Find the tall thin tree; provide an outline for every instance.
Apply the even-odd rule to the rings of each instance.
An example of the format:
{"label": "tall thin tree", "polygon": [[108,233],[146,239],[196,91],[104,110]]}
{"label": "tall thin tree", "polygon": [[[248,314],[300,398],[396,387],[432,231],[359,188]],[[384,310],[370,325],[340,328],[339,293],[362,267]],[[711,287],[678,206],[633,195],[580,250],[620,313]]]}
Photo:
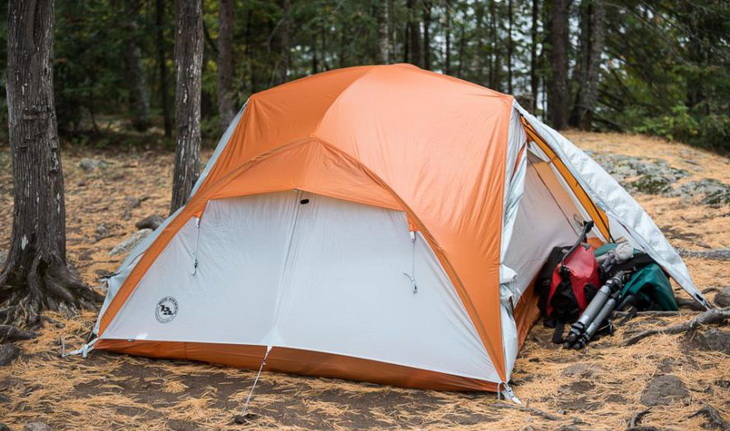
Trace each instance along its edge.
{"label": "tall thin tree", "polygon": [[8,4],[7,98],[9,119],[9,138],[12,157],[14,207],[13,212],[13,225],[9,253],[0,273],[0,323],[15,323],[33,326],[39,322],[41,312],[45,310],[58,310],[71,313],[81,308],[91,307],[100,296],[83,284],[66,260],[65,205],[63,174],[54,103],[53,76],[54,0],[10,0]]}
{"label": "tall thin tree", "polygon": [[378,53],[376,60],[378,64],[388,64],[390,61],[390,50],[389,25],[389,0],[379,0],[377,7]]}
{"label": "tall thin tree", "polygon": [[578,73],[578,91],[576,97],[576,102],[570,120],[570,125],[585,130],[590,130],[598,97],[598,86],[600,75],[601,57],[604,45],[605,25],[605,6],[603,0],[587,0],[582,2],[581,27],[581,40]]}
{"label": "tall thin tree", "polygon": [[537,52],[538,46],[539,4],[539,0],[532,0],[531,29],[530,61],[530,85],[532,96],[532,104],[531,109],[535,114],[538,104],[539,85],[538,74],[538,59]]}
{"label": "tall thin tree", "polygon": [[155,7],[157,63],[159,73],[160,93],[160,101],[162,106],[164,134],[167,138],[172,136],[172,119],[169,98],[166,46],[165,39],[165,9],[166,7],[165,0],[156,0]]}
{"label": "tall thin tree", "polygon": [[568,61],[569,39],[569,0],[552,0],[550,6],[550,28],[548,34],[548,40],[550,48],[550,57],[551,75],[548,87],[548,117],[553,127],[559,130],[567,127],[570,108],[570,98],[568,84],[568,71],[569,65]]}
{"label": "tall thin tree", "polygon": [[125,13],[127,18],[127,23],[128,31],[126,43],[126,58],[128,79],[130,94],[129,98],[131,115],[131,122],[134,128],[140,131],[144,131],[148,129],[150,125],[150,108],[146,75],[142,63],[143,58],[142,47],[143,46],[140,27],[140,10],[142,7],[140,0],[127,0]]}
{"label": "tall thin tree", "polygon": [[218,88],[218,106],[221,128],[226,129],[235,116],[235,98],[233,92],[234,59],[233,50],[233,32],[234,10],[234,0],[220,0],[219,7],[218,66],[217,80]]}
{"label": "tall thin tree", "polygon": [[177,81],[175,99],[175,117],[177,140],[171,204],[170,211],[172,213],[185,204],[199,174],[199,160],[201,136],[200,131],[200,110],[203,49],[202,0],[176,0],[175,59]]}

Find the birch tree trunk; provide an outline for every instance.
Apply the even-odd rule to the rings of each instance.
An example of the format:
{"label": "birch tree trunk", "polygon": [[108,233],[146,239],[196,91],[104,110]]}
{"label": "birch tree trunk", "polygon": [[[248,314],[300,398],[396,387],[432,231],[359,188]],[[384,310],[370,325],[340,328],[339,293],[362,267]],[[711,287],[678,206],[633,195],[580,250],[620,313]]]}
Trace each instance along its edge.
{"label": "birch tree trunk", "polygon": [[376,60],[378,64],[388,64],[390,61],[390,43],[388,23],[389,23],[388,12],[389,7],[388,0],[380,0],[377,6],[378,41],[378,55]]}
{"label": "birch tree trunk", "polygon": [[90,308],[102,297],[82,283],[73,269],[66,263],[65,207],[63,175],[54,103],[52,58],[53,54],[54,0],[10,0],[8,6],[8,43],[7,96],[9,119],[9,138],[12,157],[14,208],[12,233],[9,254],[0,273],[0,323],[36,326],[40,321],[40,313],[45,310],[61,311],[71,314],[82,308]]}
{"label": "birch tree trunk", "polygon": [[232,86],[233,82],[234,67],[233,46],[233,30],[234,8],[234,0],[220,0],[219,7],[219,25],[218,48],[218,73],[217,77],[218,91],[218,104],[221,127],[225,130],[233,119],[235,115],[235,99]]}
{"label": "birch tree trunk", "polygon": [[200,116],[201,82],[203,51],[202,0],[176,0],[175,57],[177,82],[175,99],[176,107],[175,111],[176,135],[177,141],[170,214],[185,204],[199,174],[200,132]]}

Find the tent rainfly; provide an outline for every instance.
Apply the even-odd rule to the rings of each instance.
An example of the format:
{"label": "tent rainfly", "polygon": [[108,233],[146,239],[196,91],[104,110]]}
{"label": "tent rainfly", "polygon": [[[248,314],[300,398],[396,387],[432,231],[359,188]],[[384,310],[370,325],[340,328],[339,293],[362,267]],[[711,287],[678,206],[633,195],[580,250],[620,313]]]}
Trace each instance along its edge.
{"label": "tent rainfly", "polygon": [[266,357],[265,370],[341,378],[428,389],[501,391],[507,387],[520,346],[538,315],[532,281],[553,247],[573,243],[585,219],[596,222],[591,235],[605,241],[622,236],[654,258],[691,296],[707,306],[682,261],[650,218],[619,184],[584,152],[520,107],[512,97],[464,81],[403,64],[347,68],[321,73],[252,95],[226,132],[185,204],[129,255],[115,274],[108,278],[108,293],[95,327],[95,348],[151,357],[190,359],[258,370]]}

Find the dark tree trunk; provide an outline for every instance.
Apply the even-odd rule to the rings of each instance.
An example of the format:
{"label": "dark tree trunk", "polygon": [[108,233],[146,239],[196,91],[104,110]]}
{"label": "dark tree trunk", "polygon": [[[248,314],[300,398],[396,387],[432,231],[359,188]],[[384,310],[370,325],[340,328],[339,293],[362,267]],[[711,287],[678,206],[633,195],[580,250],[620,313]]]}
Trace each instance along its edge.
{"label": "dark tree trunk", "polygon": [[388,12],[389,0],[380,0],[377,5],[378,44],[378,53],[376,61],[379,64],[388,64],[390,61],[390,46],[388,21]]}
{"label": "dark tree trunk", "polygon": [[409,39],[408,46],[410,53],[409,61],[413,64],[420,67],[423,66],[422,48],[419,14],[418,12],[419,8],[419,0],[407,0],[408,14],[408,21],[407,26]]}
{"label": "dark tree trunk", "polygon": [[568,117],[570,110],[570,101],[568,85],[568,53],[569,35],[568,18],[569,0],[552,0],[550,14],[551,18],[548,42],[551,48],[551,68],[552,74],[548,89],[548,112],[551,125],[558,130],[565,129],[568,125]]}
{"label": "dark tree trunk", "polygon": [[164,133],[166,137],[172,137],[172,121],[169,97],[168,84],[168,76],[166,60],[166,52],[164,32],[165,18],[165,0],[156,0],[156,36],[157,60],[159,69],[160,91],[163,115]]}
{"label": "dark tree trunk", "polygon": [[605,22],[605,7],[602,0],[590,0],[582,3],[583,10],[582,21],[580,66],[578,76],[579,86],[575,106],[571,118],[571,126],[577,127],[583,130],[590,130],[598,95],[598,86],[600,74],[601,56],[604,46]]}
{"label": "dark tree trunk", "polygon": [[423,0],[423,57],[424,61],[423,68],[430,71],[432,68],[431,41],[430,30],[432,19],[432,0]]}
{"label": "dark tree trunk", "polygon": [[170,211],[172,213],[185,204],[199,173],[198,167],[201,137],[200,132],[200,116],[201,82],[203,51],[202,16],[202,0],[176,0],[175,60],[177,81],[175,102],[176,106],[175,117],[177,138],[176,153],[171,204]]}
{"label": "dark tree trunk", "polygon": [[490,45],[489,76],[489,87],[498,91],[500,90],[500,74],[499,51],[498,53],[499,45],[497,39],[497,21],[495,0],[490,0],[489,5],[489,29]]}
{"label": "dark tree trunk", "polygon": [[8,7],[8,47],[7,98],[9,118],[9,137],[12,159],[14,204],[13,227],[9,253],[0,275],[0,322],[36,326],[40,320],[40,313],[45,310],[59,310],[70,314],[81,308],[91,308],[100,296],[81,282],[75,272],[66,263],[65,206],[62,168],[54,104],[52,59],[53,55],[54,0],[10,0]]}
{"label": "dark tree trunk", "polygon": [[127,42],[126,57],[130,95],[131,124],[137,131],[146,131],[150,126],[150,109],[146,76],[142,64],[142,45],[139,21],[139,17],[141,5],[139,0],[127,0],[127,8],[126,12],[128,19],[128,24],[129,32]]}
{"label": "dark tree trunk", "polygon": [[530,79],[532,98],[532,103],[531,110],[535,114],[538,104],[539,84],[537,68],[538,70],[538,59],[537,54],[538,40],[539,6],[539,0],[532,0],[532,15],[531,36],[530,59]]}
{"label": "dark tree trunk", "polygon": [[221,127],[225,130],[234,118],[236,107],[236,99],[232,88],[234,69],[233,40],[234,0],[220,0],[219,7],[219,25],[218,48],[218,72],[217,76],[218,92],[218,108]]}
{"label": "dark tree trunk", "polygon": [[445,0],[445,51],[444,72],[447,76],[451,74],[451,6],[449,0]]}
{"label": "dark tree trunk", "polygon": [[512,64],[513,60],[513,0],[508,0],[508,8],[507,12],[508,16],[508,29],[507,52],[507,67],[508,71],[507,82],[507,94],[513,94],[513,88],[512,84],[513,78]]}
{"label": "dark tree trunk", "polygon": [[291,56],[290,41],[291,23],[290,0],[282,0],[281,8],[282,10],[282,17],[280,39],[281,58],[279,68],[279,83],[284,83],[288,81],[289,77],[289,70],[291,66]]}

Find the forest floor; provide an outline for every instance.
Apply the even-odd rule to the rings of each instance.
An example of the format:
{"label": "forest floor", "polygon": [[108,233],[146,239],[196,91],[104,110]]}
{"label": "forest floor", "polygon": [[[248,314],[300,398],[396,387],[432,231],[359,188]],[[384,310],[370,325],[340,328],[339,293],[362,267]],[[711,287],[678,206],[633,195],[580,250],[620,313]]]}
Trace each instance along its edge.
{"label": "forest floor", "polygon": [[[257,416],[242,426],[233,423],[251,386],[255,372],[199,363],[141,358],[97,351],[86,358],[59,358],[62,335],[70,346],[80,346],[97,316],[91,311],[72,319],[53,315],[63,326],[45,323],[38,338],[18,343],[24,353],[9,367],[0,367],[0,422],[18,431],[28,422],[44,421],[56,429],[129,429],[168,430],[285,428],[292,429],[394,429],[617,430],[639,425],[664,430],[694,430],[714,426],[706,415],[692,415],[707,405],[716,408],[727,421],[730,413],[730,357],[727,353],[699,349],[693,335],[655,335],[627,348],[620,345],[630,331],[685,322],[698,313],[688,308],[673,317],[640,317],[619,328],[615,336],[602,338],[582,351],[562,350],[549,343],[551,331],[537,323],[522,349],[513,376],[514,390],[524,403],[522,407],[501,401],[493,393],[459,393],[413,390],[331,379],[263,373],[249,410]],[[70,146],[64,149],[69,257],[87,283],[97,286],[99,277],[114,271],[124,256],[110,257],[109,250],[135,231],[134,223],[151,214],[165,215],[168,211],[173,155],[169,151],[128,149],[123,152]],[[702,204],[697,198],[636,193],[636,197],[676,247],[693,250],[730,248],[730,206]],[[690,147],[638,136],[568,132],[575,144],[598,155],[623,155],[663,161],[686,173],[679,183],[710,178],[730,185],[730,159]],[[688,256],[685,260],[699,288],[707,292],[730,285],[730,266],[727,262]],[[12,216],[10,157],[7,146],[0,148],[0,250],[7,250]],[[99,167],[87,159],[104,160]]]}

